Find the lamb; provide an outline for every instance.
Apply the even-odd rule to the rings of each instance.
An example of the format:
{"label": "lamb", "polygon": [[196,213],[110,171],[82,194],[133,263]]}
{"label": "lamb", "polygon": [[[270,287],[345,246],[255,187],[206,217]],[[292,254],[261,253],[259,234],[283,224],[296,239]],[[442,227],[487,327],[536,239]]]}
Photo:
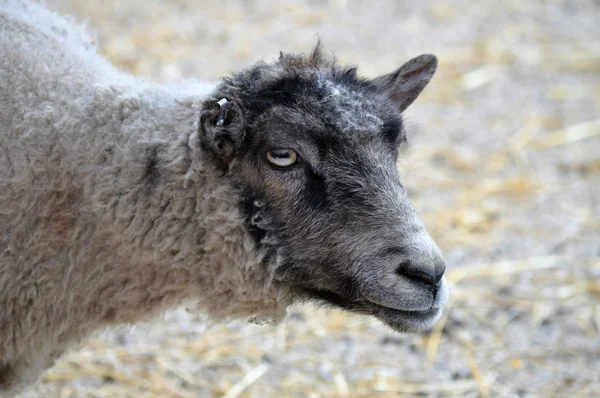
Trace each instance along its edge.
{"label": "lamb", "polygon": [[216,320],[240,318],[278,322],[292,303],[315,301],[376,317],[399,332],[418,332],[431,327],[438,320],[448,296],[443,255],[425,229],[400,182],[396,167],[399,145],[405,140],[402,113],[429,83],[438,65],[434,55],[419,55],[390,74],[371,79],[359,78],[356,68],[341,67],[323,53],[319,44],[309,55],[283,54],[274,63],[261,62],[212,84],[195,80],[159,85],[117,70],[96,49],[81,26],[34,3],[6,0],[0,6],[0,395],[10,396],[37,379],[67,349],[101,328],[146,320],[166,310],[186,303]]}

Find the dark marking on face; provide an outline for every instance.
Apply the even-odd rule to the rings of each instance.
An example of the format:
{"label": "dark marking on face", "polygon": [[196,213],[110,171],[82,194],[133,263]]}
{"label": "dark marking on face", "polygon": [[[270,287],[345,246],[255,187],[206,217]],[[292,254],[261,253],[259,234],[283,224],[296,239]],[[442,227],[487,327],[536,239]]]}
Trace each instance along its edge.
{"label": "dark marking on face", "polygon": [[303,200],[312,211],[319,212],[326,212],[329,204],[328,201],[327,188],[324,176],[316,173],[311,168],[305,168],[306,177],[305,175],[306,182],[301,193]]}

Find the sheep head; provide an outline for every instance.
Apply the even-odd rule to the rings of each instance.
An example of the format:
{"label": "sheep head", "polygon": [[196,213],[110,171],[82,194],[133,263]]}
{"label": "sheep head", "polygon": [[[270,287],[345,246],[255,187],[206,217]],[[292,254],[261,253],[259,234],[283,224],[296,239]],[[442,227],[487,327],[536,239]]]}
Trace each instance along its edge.
{"label": "sheep head", "polygon": [[[422,55],[411,60],[392,73],[370,80],[358,77],[356,68],[343,68],[323,55],[319,45],[309,56],[283,55],[272,64],[260,63],[223,80],[210,100],[205,103],[201,123],[202,144],[238,188],[241,196],[240,207],[247,220],[247,226],[264,258],[265,272],[270,273],[272,282],[292,301],[315,300],[356,312],[373,315],[398,331],[415,332],[430,328],[439,318],[448,295],[444,274],[445,264],[442,254],[423,226],[401,184],[397,170],[398,148],[405,139],[402,113],[417,97],[433,76],[438,62],[433,55]],[[226,98],[218,107],[217,99]]]}

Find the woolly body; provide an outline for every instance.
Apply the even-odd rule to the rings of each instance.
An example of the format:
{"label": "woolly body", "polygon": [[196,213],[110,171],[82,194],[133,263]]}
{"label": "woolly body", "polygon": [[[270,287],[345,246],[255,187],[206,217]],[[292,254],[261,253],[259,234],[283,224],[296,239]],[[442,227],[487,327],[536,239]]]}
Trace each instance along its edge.
{"label": "woolly body", "polygon": [[190,299],[213,318],[248,316],[279,318],[286,306],[266,284],[264,273],[259,270],[260,257],[234,201],[239,200],[227,178],[206,159],[206,155],[198,146],[198,125],[201,103],[215,86],[197,80],[168,85],[155,85],[117,70],[98,53],[82,27],[37,5],[17,1],[0,4],[0,392],[35,379],[67,346],[105,325],[141,320]]}

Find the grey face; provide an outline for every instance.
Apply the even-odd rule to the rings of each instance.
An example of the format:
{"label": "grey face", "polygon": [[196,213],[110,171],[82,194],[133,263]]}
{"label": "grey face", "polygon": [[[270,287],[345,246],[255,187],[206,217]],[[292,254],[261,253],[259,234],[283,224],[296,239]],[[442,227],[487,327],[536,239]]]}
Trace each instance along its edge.
{"label": "grey face", "polygon": [[228,170],[244,198],[240,205],[259,249],[264,253],[266,271],[272,273],[273,282],[294,299],[317,299],[352,311],[374,315],[398,331],[415,332],[431,327],[440,316],[442,306],[448,297],[444,277],[445,263],[440,251],[425,230],[400,182],[397,171],[398,147],[406,138],[400,113],[412,103],[430,80],[436,68],[435,56],[426,55],[415,58],[393,73],[369,81],[358,78],[355,69],[343,69],[323,57],[318,48],[309,58],[284,54],[275,64],[259,64],[224,81],[214,96],[230,101],[222,123],[218,123],[218,109],[213,101],[208,101],[202,118],[203,142],[215,155],[215,160]]}

